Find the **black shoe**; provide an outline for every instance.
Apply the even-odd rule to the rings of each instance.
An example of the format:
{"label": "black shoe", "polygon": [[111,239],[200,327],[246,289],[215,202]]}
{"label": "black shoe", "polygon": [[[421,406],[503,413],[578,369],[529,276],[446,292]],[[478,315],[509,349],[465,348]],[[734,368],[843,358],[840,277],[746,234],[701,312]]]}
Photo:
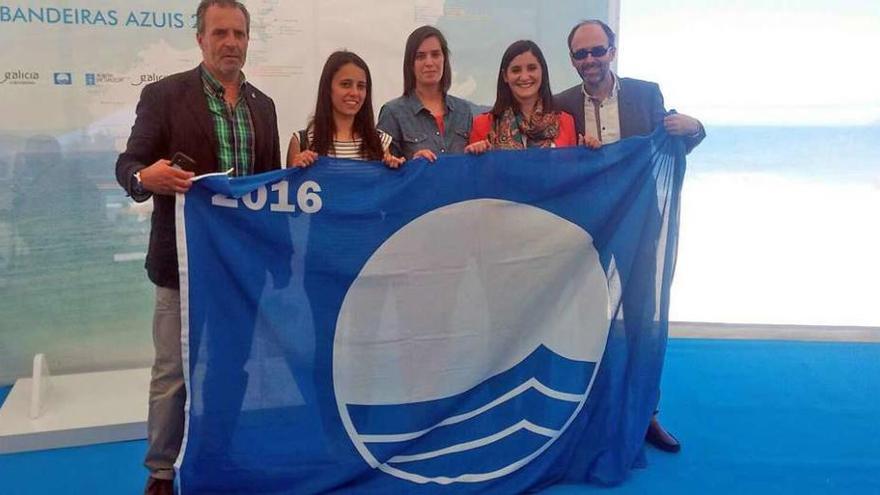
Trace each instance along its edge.
{"label": "black shoe", "polygon": [[678,440],[670,433],[664,429],[657,419],[656,415],[652,417],[645,437],[647,442],[660,450],[671,453],[677,453],[681,450],[681,446]]}
{"label": "black shoe", "polygon": [[146,484],[144,492],[145,495],[174,495],[173,480],[166,480],[149,477]]}

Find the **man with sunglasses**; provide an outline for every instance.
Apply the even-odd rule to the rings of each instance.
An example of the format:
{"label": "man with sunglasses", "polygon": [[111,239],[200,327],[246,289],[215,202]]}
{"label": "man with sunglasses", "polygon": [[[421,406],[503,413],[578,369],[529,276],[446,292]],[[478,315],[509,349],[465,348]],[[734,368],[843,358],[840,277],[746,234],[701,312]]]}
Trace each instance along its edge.
{"label": "man with sunglasses", "polygon": [[662,124],[670,135],[683,136],[688,153],[705,138],[704,128],[698,120],[690,116],[665,111],[662,93],[656,83],[628,78],[619,78],[611,71],[610,66],[616,55],[615,34],[608,25],[599,20],[586,20],[577,24],[570,32],[568,42],[572,64],[584,82],[555,96],[554,101],[557,108],[574,116],[578,135],[586,137],[597,137],[602,144],[609,144],[631,136],[650,134],[658,126]]}
{"label": "man with sunglasses", "polygon": [[[705,138],[705,131],[699,120],[686,115],[666,111],[662,94],[657,83],[628,78],[619,78],[611,71],[610,66],[616,54],[615,34],[611,28],[601,20],[580,21],[571,31],[568,38],[571,62],[584,82],[553,97],[556,108],[574,116],[580,142],[589,142],[596,137],[603,144],[609,144],[628,137],[651,134],[658,126],[663,125],[669,134],[682,137],[688,153]],[[655,410],[646,433],[646,441],[665,452],[677,453],[681,448],[679,441],[661,426]],[[642,313],[648,309],[623,297],[624,320],[627,314]]]}

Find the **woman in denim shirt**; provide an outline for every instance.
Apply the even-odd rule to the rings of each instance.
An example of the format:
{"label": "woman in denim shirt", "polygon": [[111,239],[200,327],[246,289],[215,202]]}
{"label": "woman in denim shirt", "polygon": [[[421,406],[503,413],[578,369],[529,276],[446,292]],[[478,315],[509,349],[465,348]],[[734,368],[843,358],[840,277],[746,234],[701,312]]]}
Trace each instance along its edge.
{"label": "woman in denim shirt", "polygon": [[394,155],[407,158],[422,157],[432,162],[442,153],[462,153],[467,146],[472,124],[472,112],[467,101],[446,94],[451,85],[451,69],[447,42],[439,30],[431,26],[422,26],[411,33],[407,40],[403,64],[404,95],[384,104],[380,111],[377,127],[392,136],[392,150]]}

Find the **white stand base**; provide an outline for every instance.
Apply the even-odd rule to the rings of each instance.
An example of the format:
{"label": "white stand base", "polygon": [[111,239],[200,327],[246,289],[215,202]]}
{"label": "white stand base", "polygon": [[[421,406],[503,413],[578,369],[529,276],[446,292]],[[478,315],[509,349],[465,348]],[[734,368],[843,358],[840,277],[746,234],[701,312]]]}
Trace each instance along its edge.
{"label": "white stand base", "polygon": [[[146,438],[146,425],[150,368],[56,376],[51,376],[51,394],[45,395],[45,388],[40,386],[41,378],[37,378],[37,390],[43,389],[38,405],[34,408],[34,379],[18,379],[0,410],[0,454],[48,449]],[[38,413],[34,419],[30,418],[34,411]]]}
{"label": "white stand base", "polygon": [[33,362],[33,375],[31,385],[31,397],[29,415],[30,419],[36,419],[43,414],[51,392],[51,379],[47,362],[43,353],[35,355]]}

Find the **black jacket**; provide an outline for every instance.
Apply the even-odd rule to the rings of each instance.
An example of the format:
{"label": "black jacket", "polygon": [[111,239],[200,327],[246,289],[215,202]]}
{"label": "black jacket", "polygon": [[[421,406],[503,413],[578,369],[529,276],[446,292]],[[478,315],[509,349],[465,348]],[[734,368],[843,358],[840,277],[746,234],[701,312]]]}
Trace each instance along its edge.
{"label": "black jacket", "polygon": [[[144,87],[136,111],[136,119],[125,150],[116,161],[116,177],[120,185],[131,195],[134,173],[160,159],[169,159],[178,151],[195,159],[197,175],[219,171],[217,155],[218,143],[203,87],[200,71],[198,67],[189,71],[172,75]],[[175,196],[155,195],[148,252],[145,265],[151,281],[160,287],[179,288],[175,225]],[[272,100],[247,82],[243,90],[253,121],[255,133],[255,153],[254,174],[281,168],[280,148],[275,107]]]}

